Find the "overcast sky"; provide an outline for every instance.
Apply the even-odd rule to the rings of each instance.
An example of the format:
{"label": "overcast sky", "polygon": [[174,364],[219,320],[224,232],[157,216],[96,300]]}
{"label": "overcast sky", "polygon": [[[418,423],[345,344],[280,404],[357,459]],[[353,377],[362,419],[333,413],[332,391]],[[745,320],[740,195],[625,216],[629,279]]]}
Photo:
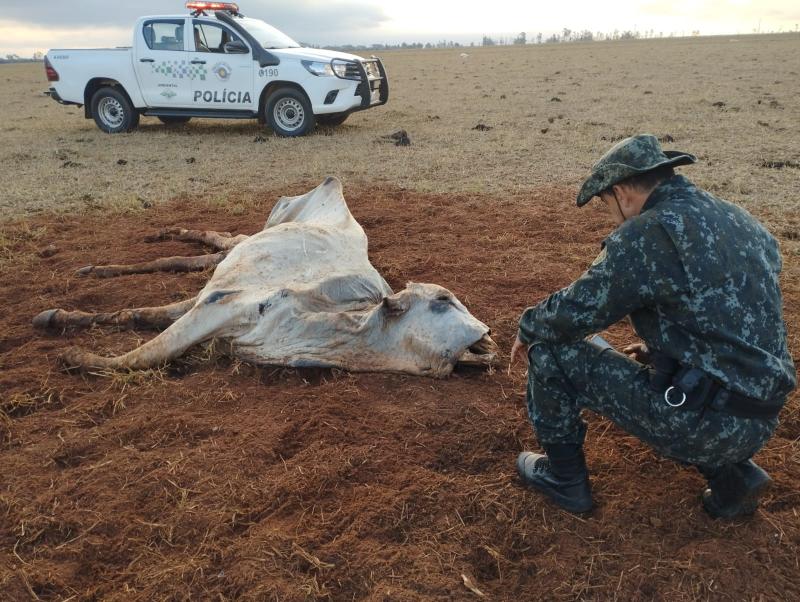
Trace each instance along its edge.
{"label": "overcast sky", "polygon": [[[464,43],[480,41],[484,34],[494,37],[513,36],[524,30],[530,39],[540,32],[546,35],[564,29],[608,32],[618,29],[682,34],[697,30],[704,34],[750,33],[759,28],[763,31],[795,31],[800,21],[800,0],[619,0],[608,2],[593,0],[563,0],[548,3],[501,0],[468,3],[463,0],[295,0],[288,2],[264,0],[242,0],[238,4],[245,15],[264,19],[298,40],[323,45],[354,43],[361,44],[408,41],[433,41],[451,39]],[[179,0],[79,0],[0,0],[0,55],[15,53],[25,56],[51,48],[130,45],[132,24],[137,17],[152,14],[185,13],[184,2]]]}

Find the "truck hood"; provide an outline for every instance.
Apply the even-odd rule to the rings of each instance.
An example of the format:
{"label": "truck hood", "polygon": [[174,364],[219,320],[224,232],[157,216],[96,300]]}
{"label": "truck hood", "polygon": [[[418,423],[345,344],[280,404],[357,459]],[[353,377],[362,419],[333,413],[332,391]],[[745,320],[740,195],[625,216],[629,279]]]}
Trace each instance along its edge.
{"label": "truck hood", "polygon": [[339,59],[353,61],[361,61],[363,57],[347,53],[332,50],[309,48],[287,48],[283,49],[270,50],[270,52],[280,57],[289,57],[301,60],[311,60],[328,62],[334,58]]}

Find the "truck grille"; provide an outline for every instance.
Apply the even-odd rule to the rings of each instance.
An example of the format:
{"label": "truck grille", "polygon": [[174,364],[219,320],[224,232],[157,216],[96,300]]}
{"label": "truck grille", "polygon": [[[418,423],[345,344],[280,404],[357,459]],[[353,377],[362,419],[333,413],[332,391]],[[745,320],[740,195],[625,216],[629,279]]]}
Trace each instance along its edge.
{"label": "truck grille", "polygon": [[360,76],[360,71],[357,64],[348,62],[346,65],[346,70],[345,74],[347,78],[360,79],[361,75]]}

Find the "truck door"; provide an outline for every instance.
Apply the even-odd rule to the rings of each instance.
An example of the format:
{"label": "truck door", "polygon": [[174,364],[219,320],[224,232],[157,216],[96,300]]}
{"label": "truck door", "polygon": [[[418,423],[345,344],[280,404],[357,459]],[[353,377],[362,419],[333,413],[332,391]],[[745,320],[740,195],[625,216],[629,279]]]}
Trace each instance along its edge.
{"label": "truck door", "polygon": [[[192,64],[203,71],[204,76],[192,79],[192,107],[204,109],[256,110],[258,101],[253,92],[254,62],[251,50],[244,41],[226,26],[208,21],[194,20],[192,24],[192,34],[190,55]],[[239,47],[239,52],[226,52],[226,45],[232,42]],[[228,50],[235,50],[230,45]]]}
{"label": "truck door", "polygon": [[186,108],[192,106],[192,78],[200,73],[190,62],[190,54],[187,50],[188,45],[184,34],[186,27],[186,19],[160,19],[156,18],[144,22],[136,44],[137,54],[134,62],[143,96],[148,107],[163,108],[167,107]]}

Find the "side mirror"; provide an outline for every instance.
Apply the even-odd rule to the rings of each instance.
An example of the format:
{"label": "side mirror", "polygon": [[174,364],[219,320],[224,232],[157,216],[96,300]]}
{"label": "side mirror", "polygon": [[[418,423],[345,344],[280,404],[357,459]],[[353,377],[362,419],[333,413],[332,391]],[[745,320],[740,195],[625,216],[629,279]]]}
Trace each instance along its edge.
{"label": "side mirror", "polygon": [[245,54],[249,53],[249,48],[245,44],[245,43],[239,40],[228,42],[224,45],[224,50],[226,54]]}

